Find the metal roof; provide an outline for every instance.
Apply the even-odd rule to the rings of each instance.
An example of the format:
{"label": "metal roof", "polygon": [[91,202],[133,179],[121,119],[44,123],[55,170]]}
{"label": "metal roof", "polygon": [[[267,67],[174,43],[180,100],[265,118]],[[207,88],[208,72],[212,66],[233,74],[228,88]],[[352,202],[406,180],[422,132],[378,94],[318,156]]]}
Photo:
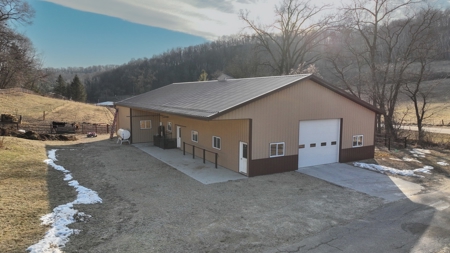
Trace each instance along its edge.
{"label": "metal roof", "polygon": [[[276,76],[238,79],[226,79],[226,81],[220,81],[216,80],[195,82],[175,83],[117,102],[116,105],[139,109],[176,114],[193,117],[206,118],[212,118],[224,112],[240,106],[253,100],[271,93],[296,82],[313,77],[315,82],[320,82],[320,79],[309,74],[298,75]],[[352,100],[359,103],[359,99],[334,87],[327,87],[330,85],[324,82],[319,84],[329,88],[341,95],[348,96]],[[374,110],[374,107],[369,109]]]}

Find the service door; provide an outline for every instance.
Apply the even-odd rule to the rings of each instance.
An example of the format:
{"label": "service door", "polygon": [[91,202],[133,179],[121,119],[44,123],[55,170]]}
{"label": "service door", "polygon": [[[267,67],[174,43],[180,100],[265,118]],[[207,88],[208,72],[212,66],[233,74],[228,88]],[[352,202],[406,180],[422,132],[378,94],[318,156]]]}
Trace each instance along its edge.
{"label": "service door", "polygon": [[175,127],[177,128],[177,148],[181,148],[181,127],[179,126]]}
{"label": "service door", "polygon": [[339,161],[339,152],[340,130],[340,119],[328,119],[324,120],[320,120],[300,121],[299,126],[299,140],[298,163],[298,168],[323,164],[335,163]]}
{"label": "service door", "polygon": [[245,174],[247,174],[248,173],[247,164],[248,151],[248,147],[247,143],[243,142],[240,142],[239,153],[239,172]]}

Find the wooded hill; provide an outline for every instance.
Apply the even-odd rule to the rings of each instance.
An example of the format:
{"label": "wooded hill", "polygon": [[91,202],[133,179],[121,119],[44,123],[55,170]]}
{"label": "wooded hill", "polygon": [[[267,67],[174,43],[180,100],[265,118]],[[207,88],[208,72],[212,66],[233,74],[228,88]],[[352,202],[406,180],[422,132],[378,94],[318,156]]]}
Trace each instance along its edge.
{"label": "wooded hill", "polygon": [[124,95],[135,95],[176,82],[182,82],[197,81],[203,69],[208,75],[207,79],[216,79],[221,73],[225,73],[236,78],[267,75],[271,73],[268,68],[260,65],[262,55],[256,55],[255,46],[256,41],[251,37],[236,37],[223,38],[219,40],[185,48],[177,48],[151,58],[137,59],[109,71],[104,72],[85,80],[86,91],[88,96],[88,101],[96,101],[113,100]]}

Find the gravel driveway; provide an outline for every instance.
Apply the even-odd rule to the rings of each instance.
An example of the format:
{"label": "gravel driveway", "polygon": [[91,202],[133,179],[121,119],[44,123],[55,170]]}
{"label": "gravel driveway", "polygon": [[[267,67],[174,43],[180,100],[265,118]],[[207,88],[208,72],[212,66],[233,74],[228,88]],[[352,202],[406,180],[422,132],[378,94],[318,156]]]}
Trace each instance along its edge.
{"label": "gravel driveway", "polygon": [[[382,205],[382,200],[351,190],[339,187],[297,172],[290,172],[208,185],[204,185],[132,146],[116,144],[114,140],[102,140],[97,142],[50,148],[62,148],[56,152],[58,160],[56,163],[71,171],[74,178],[82,185],[96,191],[103,200],[103,204],[81,205],[75,208],[92,216],[90,220],[73,224],[72,228],[80,229],[81,233],[72,236],[64,249],[67,252],[260,252],[265,249],[287,245],[336,226],[346,224],[355,219],[360,218]],[[63,179],[63,174],[57,171],[49,171],[48,178],[51,204],[52,208],[60,204],[72,201],[75,194]]]}

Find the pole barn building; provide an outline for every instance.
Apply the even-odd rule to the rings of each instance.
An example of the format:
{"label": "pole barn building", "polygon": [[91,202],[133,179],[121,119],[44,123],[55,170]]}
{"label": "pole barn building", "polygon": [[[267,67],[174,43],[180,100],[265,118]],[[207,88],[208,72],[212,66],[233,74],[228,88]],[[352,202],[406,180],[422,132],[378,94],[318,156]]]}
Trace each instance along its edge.
{"label": "pole barn building", "polygon": [[118,110],[118,128],[130,130],[132,143],[155,142],[158,135],[173,142],[173,146],[200,157],[212,162],[216,159],[219,165],[250,177],[255,176],[296,170],[300,167],[331,163],[355,161],[374,157],[375,121],[378,109],[354,96],[329,84],[315,75],[297,75],[234,79],[223,76],[218,80],[197,82],[176,83],[115,103]]}

